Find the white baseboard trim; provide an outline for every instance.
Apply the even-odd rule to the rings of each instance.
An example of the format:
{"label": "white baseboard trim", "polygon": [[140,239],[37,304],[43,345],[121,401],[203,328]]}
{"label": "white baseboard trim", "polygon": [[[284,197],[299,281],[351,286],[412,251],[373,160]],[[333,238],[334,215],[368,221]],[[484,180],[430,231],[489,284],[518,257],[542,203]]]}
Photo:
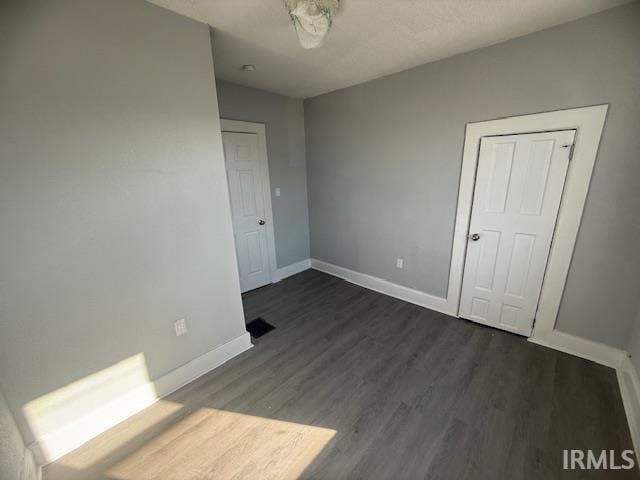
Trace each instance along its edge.
{"label": "white baseboard trim", "polygon": [[132,416],[185,385],[252,347],[249,332],[213,349],[164,375],[153,381],[147,382],[85,415],[78,418],[63,427],[40,436],[29,448],[33,451],[37,461],[42,465],[50,463],[79,447],[88,441]]}
{"label": "white baseboard trim", "polygon": [[164,375],[153,382],[157,394],[160,399],[168,395],[240,354],[253,347],[249,333],[245,332],[243,335],[213,349]]}
{"label": "white baseboard trim", "polygon": [[604,344],[554,330],[548,335],[544,337],[530,337],[528,341],[579,357],[616,369],[620,368],[626,355],[624,351]]}
{"label": "white baseboard trim", "polygon": [[625,356],[622,365],[617,371],[617,375],[622,399],[636,455],[636,459],[639,459],[640,447],[640,378],[637,371],[627,354]]}
{"label": "white baseboard trim", "polygon": [[311,258],[311,268],[318,270],[343,279],[347,281],[384,294],[430,309],[449,315],[455,316],[455,312],[451,312],[448,307],[446,298],[438,297],[407,287],[396,284],[383,279]]}
{"label": "white baseboard trim", "polygon": [[289,277],[302,272],[311,268],[311,259],[306,259],[295,263],[276,270],[275,274],[275,278],[273,280],[274,283],[282,280]]}

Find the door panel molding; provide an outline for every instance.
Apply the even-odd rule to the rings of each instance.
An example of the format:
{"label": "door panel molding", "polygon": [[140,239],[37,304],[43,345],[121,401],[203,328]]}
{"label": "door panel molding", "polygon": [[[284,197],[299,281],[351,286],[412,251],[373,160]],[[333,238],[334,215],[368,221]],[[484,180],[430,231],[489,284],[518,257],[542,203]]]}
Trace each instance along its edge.
{"label": "door panel molding", "polygon": [[[574,144],[575,129],[550,132],[482,137],[476,177],[469,233],[480,234],[467,247],[459,313],[462,318],[472,317],[471,305],[474,297],[484,298],[490,303],[489,314],[482,319],[482,323],[526,336],[530,336],[540,292],[569,164],[569,149],[561,146]],[[534,208],[523,212],[522,205],[531,195],[530,187],[534,187]],[[507,152],[501,153],[503,145],[511,145]]]}
{"label": "door panel molding", "polygon": [[446,305],[446,310],[453,315],[459,314],[460,299],[476,174],[481,138],[485,136],[506,135],[576,129],[573,157],[570,161],[562,199],[541,292],[534,329],[530,339],[539,343],[544,343],[556,334],[555,325],[580,225],[585,202],[608,108],[606,104],[470,123],[466,126],[461,173]]}
{"label": "door panel molding", "polygon": [[266,132],[265,125],[260,123],[225,119],[221,119],[221,131],[224,133],[241,133],[256,134],[258,140],[258,144],[263,201],[264,205],[264,213],[266,224],[267,249],[269,260],[268,270],[270,275],[270,282],[278,281],[276,277],[277,264],[275,246],[274,224],[271,195],[271,189],[269,171],[268,156],[266,142]]}

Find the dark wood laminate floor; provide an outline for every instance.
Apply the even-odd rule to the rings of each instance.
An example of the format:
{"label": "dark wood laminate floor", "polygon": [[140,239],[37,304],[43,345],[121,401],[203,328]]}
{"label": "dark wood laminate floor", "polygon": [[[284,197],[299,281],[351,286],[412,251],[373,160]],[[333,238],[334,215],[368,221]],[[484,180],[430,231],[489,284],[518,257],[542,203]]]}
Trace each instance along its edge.
{"label": "dark wood laminate floor", "polygon": [[278,328],[254,342],[257,346],[101,436],[45,470],[45,479],[104,478],[123,480],[220,478],[417,479],[482,479],[639,478],[638,471],[562,472],[562,448],[632,450],[632,445],[614,370],[530,343],[523,338],[456,319],[362,288],[313,270],[244,295],[247,321],[260,316]]}

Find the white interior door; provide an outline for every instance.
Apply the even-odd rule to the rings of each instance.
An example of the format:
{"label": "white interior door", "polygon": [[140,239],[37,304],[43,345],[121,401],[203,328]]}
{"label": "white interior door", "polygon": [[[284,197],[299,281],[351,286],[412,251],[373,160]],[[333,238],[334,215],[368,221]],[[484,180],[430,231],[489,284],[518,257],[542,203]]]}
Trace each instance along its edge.
{"label": "white interior door", "polygon": [[223,132],[222,134],[230,196],[235,240],[241,287],[241,291],[245,292],[272,283],[269,248],[270,249],[266,222],[272,216],[267,214],[268,202],[265,197],[270,194],[266,166],[266,159],[261,151],[258,135],[254,133]]}
{"label": "white interior door", "polygon": [[527,336],[531,334],[573,144],[576,130],[489,137],[483,137],[481,141],[464,272],[459,315],[467,319]]}

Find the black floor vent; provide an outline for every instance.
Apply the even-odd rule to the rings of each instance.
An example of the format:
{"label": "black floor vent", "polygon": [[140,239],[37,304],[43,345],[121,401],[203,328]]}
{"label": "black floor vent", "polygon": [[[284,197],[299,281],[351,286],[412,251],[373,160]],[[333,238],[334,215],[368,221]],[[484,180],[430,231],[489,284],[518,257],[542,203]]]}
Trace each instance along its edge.
{"label": "black floor vent", "polygon": [[247,330],[253,338],[258,338],[275,329],[275,327],[261,318],[257,318],[249,322],[246,326]]}

